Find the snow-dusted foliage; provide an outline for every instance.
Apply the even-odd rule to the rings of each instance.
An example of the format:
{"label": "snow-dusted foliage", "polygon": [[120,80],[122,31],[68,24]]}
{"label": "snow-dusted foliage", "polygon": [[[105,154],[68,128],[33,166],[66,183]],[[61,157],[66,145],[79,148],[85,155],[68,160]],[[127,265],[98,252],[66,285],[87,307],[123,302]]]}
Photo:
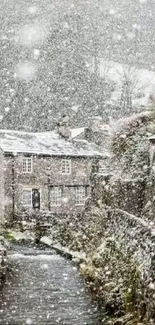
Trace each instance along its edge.
{"label": "snow-dusted foliage", "polygon": [[153,311],[155,303],[154,298],[154,247],[155,241],[153,228],[154,224],[144,221],[144,220],[119,209],[109,209],[105,210],[105,205],[98,208],[94,206],[88,215],[93,216],[96,229],[94,236],[97,239],[93,241],[93,246],[89,246],[88,261],[81,266],[81,270],[85,277],[88,284],[100,297],[102,297],[108,313],[111,312],[118,317],[125,311],[126,315],[130,312],[131,321],[136,323],[135,319],[141,319],[142,324],[154,317]]}

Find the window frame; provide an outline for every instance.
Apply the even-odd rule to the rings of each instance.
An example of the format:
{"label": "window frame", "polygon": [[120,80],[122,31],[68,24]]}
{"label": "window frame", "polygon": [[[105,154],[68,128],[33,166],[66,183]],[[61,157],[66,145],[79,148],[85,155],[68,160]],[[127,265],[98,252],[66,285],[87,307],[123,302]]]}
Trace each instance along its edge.
{"label": "window frame", "polygon": [[[23,207],[28,208],[34,209],[33,202],[33,192],[34,190],[38,190],[40,195],[40,203],[39,210],[41,210],[41,189],[39,188],[34,187],[30,188],[28,187],[24,187],[22,190],[22,203]],[[23,201],[23,195],[24,191],[31,191],[31,205],[27,204],[24,204]]]}
{"label": "window frame", "polygon": [[[63,191],[62,186],[52,186],[50,189],[50,207],[61,207],[63,202]],[[57,192],[58,193],[53,193],[54,194],[53,196],[53,200],[52,198],[52,190],[54,191],[55,189],[60,190],[61,195],[57,195],[57,196],[56,198],[56,194],[60,194]],[[55,198],[55,203],[54,201]],[[57,199],[57,203],[56,201]]]}
{"label": "window frame", "polygon": [[[71,173],[72,166],[71,161],[71,159],[67,159],[65,158],[61,160],[61,174],[64,175],[70,175]],[[64,167],[63,165],[64,163]],[[67,165],[68,163],[68,167]],[[64,168],[64,172],[63,170]],[[67,170],[68,168],[68,172]]]}
{"label": "window frame", "polygon": [[[23,174],[28,174],[26,173],[31,174],[33,170],[33,162],[32,157],[28,157],[24,156],[22,160],[22,170]],[[30,171],[29,169],[29,162],[32,162],[30,163],[31,169]]]}
{"label": "window frame", "polygon": [[[86,187],[81,185],[82,186],[75,186],[75,206],[84,206],[85,205],[87,192]],[[84,198],[82,200],[82,196],[80,201],[79,193],[77,197],[77,190],[79,190],[82,189],[84,190],[84,194],[85,194]],[[78,201],[77,203],[77,199],[78,197]]]}
{"label": "window frame", "polygon": [[[22,203],[23,207],[32,208],[32,188],[23,188],[22,199]],[[23,200],[24,192],[24,191],[28,191],[31,192],[31,205],[27,204],[24,204]]]}

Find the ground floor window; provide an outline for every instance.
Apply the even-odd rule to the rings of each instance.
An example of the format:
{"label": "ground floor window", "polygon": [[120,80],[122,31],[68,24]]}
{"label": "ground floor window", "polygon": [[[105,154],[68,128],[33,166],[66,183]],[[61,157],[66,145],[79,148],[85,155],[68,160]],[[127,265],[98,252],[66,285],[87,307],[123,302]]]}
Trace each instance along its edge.
{"label": "ground floor window", "polygon": [[51,188],[50,193],[50,202],[51,206],[61,206],[62,202],[62,187],[56,186],[55,186]]}
{"label": "ground floor window", "polygon": [[85,204],[86,196],[86,187],[82,186],[78,186],[76,187],[75,188],[75,204],[78,205],[83,205]]}
{"label": "ground floor window", "polygon": [[24,207],[27,207],[35,209],[40,209],[40,190],[38,189],[29,189],[25,188],[24,190],[23,188],[23,198],[22,203]]}
{"label": "ground floor window", "polygon": [[32,190],[30,189],[23,189],[23,203],[22,201],[23,205],[23,206],[28,207],[32,207]]}

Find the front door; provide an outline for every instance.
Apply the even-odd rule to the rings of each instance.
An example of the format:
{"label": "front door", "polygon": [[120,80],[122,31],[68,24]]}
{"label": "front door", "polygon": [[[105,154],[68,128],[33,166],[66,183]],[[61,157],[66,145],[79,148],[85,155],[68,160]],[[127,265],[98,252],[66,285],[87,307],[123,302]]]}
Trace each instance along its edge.
{"label": "front door", "polygon": [[33,209],[40,209],[40,190],[38,189],[32,189],[32,205]]}

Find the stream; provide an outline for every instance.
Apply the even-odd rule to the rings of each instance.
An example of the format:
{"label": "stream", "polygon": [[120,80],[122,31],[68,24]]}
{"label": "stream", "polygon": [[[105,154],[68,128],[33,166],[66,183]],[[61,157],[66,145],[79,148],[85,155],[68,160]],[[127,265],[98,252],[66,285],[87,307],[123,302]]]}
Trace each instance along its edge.
{"label": "stream", "polygon": [[38,248],[18,247],[14,247],[9,253],[9,270],[6,281],[0,293],[0,325],[43,325],[49,324],[54,325],[58,324],[63,325],[98,325],[103,324],[98,313],[96,304],[86,290],[82,279],[76,266],[64,258],[58,255],[53,251],[48,249],[44,250]]}

